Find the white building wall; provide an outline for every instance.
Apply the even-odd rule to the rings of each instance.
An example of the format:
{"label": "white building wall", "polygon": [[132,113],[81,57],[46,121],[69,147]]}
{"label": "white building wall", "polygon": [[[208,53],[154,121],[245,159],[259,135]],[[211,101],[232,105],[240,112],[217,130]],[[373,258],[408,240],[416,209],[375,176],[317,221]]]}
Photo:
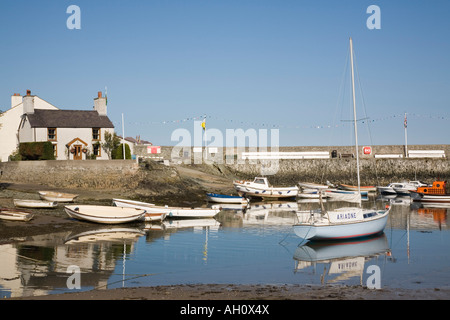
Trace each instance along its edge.
{"label": "white building wall", "polygon": [[[72,141],[77,138],[81,140],[87,144],[86,148],[92,155],[93,151],[93,144],[96,144],[98,141],[92,139],[92,128],[57,128],[57,141],[52,143],[57,143],[57,160],[73,160],[73,155],[67,149],[66,145]],[[43,140],[36,140],[39,141],[47,141],[47,128],[37,128],[40,129],[36,131],[37,138]],[[114,129],[101,128],[101,143],[105,142],[104,141],[104,137],[105,131],[112,133],[114,132]],[[96,158],[98,160],[107,160],[109,155],[103,150],[101,150],[101,156]],[[73,144],[80,144],[84,146],[84,144],[80,142],[76,142]],[[83,153],[83,160],[87,159],[86,158],[86,154]]]}
{"label": "white building wall", "polygon": [[[22,96],[12,96],[11,101],[12,106],[0,116],[0,161],[3,162],[8,161],[8,157],[18,148],[18,130],[23,112]],[[34,107],[37,109],[50,109],[57,110],[59,109],[44,100],[34,95]],[[33,141],[31,136],[26,136],[27,141]]]}
{"label": "white building wall", "polygon": [[37,140],[35,140],[35,136],[34,134],[35,130],[32,129],[28,120],[26,118],[18,125],[20,126],[20,130],[18,133],[19,141],[22,142],[33,142]]}
{"label": "white building wall", "polygon": [[11,153],[16,150],[18,144],[18,140],[17,136],[20,119],[23,113],[23,108],[22,104],[20,104],[4,112],[0,118],[0,157],[2,162],[8,161],[8,158]]}

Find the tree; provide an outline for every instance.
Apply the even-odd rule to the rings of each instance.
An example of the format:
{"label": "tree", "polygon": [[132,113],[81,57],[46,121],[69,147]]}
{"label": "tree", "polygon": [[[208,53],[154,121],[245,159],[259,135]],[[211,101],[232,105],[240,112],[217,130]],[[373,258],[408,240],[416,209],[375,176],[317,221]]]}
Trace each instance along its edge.
{"label": "tree", "polygon": [[[112,159],[124,159],[123,154],[123,143],[121,143],[117,148],[112,151]],[[125,159],[131,159],[131,152],[130,148],[128,144],[125,144]]]}
{"label": "tree", "polygon": [[108,132],[105,132],[104,138],[104,142],[100,144],[102,145],[101,146],[105,151],[110,159],[112,159],[112,151],[116,149],[120,144],[120,139],[115,132],[112,134]]}

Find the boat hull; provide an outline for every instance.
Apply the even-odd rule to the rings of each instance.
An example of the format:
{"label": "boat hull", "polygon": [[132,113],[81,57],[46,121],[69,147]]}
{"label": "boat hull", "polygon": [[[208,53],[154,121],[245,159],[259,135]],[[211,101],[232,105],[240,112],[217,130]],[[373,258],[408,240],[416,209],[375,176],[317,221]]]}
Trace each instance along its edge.
{"label": "boat hull", "polygon": [[450,194],[428,194],[416,192],[412,191],[410,194],[413,201],[423,202],[430,203],[450,203]]}
{"label": "boat hull", "polygon": [[57,207],[57,202],[53,201],[41,200],[30,200],[14,199],[14,204],[16,207],[31,208],[53,208]]}
{"label": "boat hull", "polygon": [[[133,201],[117,199],[113,199],[114,204],[119,207],[123,207],[145,209],[148,216],[151,214],[158,213],[164,215],[164,218],[168,217],[187,218],[205,218],[214,217],[221,209],[199,208],[190,208],[158,206],[149,203]],[[153,220],[146,220],[149,221],[155,221]]]}
{"label": "boat hull", "polygon": [[250,197],[257,197],[269,199],[292,198],[298,196],[298,187],[282,188],[274,188],[270,187],[266,188],[258,188],[250,186],[239,184],[234,184],[234,186],[239,195],[245,197],[249,196]]}
{"label": "boat hull", "polygon": [[385,195],[395,195],[397,192],[391,187],[377,187],[379,193]]}
{"label": "boat hull", "polygon": [[377,218],[371,219],[367,221],[361,221],[346,223],[312,224],[300,224],[294,225],[294,231],[296,235],[305,240],[341,240],[366,237],[382,233],[387,223],[388,215],[388,211]]}
{"label": "boat hull", "polygon": [[[359,190],[362,192],[376,192],[377,190],[378,189],[374,186],[360,186]],[[339,189],[351,191],[358,191],[358,187],[356,186],[346,185],[344,184],[340,184],[339,187]]]}
{"label": "boat hull", "polygon": [[219,194],[211,193],[207,193],[206,196],[207,196],[207,200],[211,202],[222,203],[230,203],[245,204],[249,202],[246,198],[239,196],[231,196]]}
{"label": "boat hull", "polygon": [[39,195],[41,199],[54,202],[73,202],[78,196],[79,195],[73,194],[64,193],[45,191],[39,191]]}
{"label": "boat hull", "polygon": [[301,188],[310,189],[328,189],[329,187],[328,185],[324,185],[312,183],[300,182],[298,184]]}
{"label": "boat hull", "polygon": [[145,214],[145,210],[141,209],[127,208],[108,206],[93,206],[87,205],[81,206],[77,206],[65,206],[64,208],[67,214],[71,217],[80,220],[104,224],[119,224],[132,222],[143,219]]}
{"label": "boat hull", "polygon": [[0,219],[4,220],[15,221],[29,221],[34,217],[33,213],[32,213],[28,211],[11,208],[0,208]]}
{"label": "boat hull", "polygon": [[167,207],[157,207],[149,209],[149,212],[152,212],[154,210],[161,210],[165,213],[167,218],[211,218],[217,215],[220,211],[220,209],[198,208],[187,208]]}

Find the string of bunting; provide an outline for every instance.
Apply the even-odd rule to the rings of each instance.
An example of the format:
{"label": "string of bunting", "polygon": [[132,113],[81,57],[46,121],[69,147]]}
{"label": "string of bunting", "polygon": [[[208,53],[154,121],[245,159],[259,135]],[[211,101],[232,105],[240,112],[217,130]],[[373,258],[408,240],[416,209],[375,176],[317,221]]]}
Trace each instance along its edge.
{"label": "string of bunting", "polygon": [[[138,126],[159,125],[178,125],[190,121],[203,121],[209,119],[215,120],[214,123],[220,122],[224,122],[239,126],[247,126],[280,129],[284,128],[287,129],[327,129],[343,127],[352,126],[352,122],[340,122],[339,124],[329,125],[321,125],[317,124],[301,125],[278,124],[260,123],[251,121],[247,121],[228,119],[216,116],[204,115],[191,117],[174,120],[150,121],[132,121],[125,123],[128,125]],[[450,120],[450,116],[439,115],[408,113],[406,117],[412,118],[442,120],[446,121]],[[403,123],[404,113],[402,114],[396,114],[373,119],[367,118],[360,121],[360,123],[372,123],[396,119],[401,119]],[[114,125],[121,125],[121,122],[114,122]]]}

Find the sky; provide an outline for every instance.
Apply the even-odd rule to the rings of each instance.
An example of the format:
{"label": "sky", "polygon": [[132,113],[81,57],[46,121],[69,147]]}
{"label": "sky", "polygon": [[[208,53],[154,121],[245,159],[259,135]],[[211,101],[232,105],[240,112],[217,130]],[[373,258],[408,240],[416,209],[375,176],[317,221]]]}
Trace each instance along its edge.
{"label": "sky", "polygon": [[[349,37],[353,39],[355,62],[358,139],[360,145],[401,145],[405,143],[404,115],[407,114],[407,144],[448,144],[450,139],[450,0],[400,0],[390,1],[370,0],[174,0],[88,1],[80,0],[0,1],[0,37],[2,45],[0,53],[0,110],[8,110],[12,93],[26,94],[26,89],[61,109],[91,110],[98,91],[108,95],[108,115],[120,135],[139,137],[156,145],[175,145],[198,141],[200,121],[205,117],[209,144],[225,143],[227,132],[240,129],[256,132],[259,145],[302,146],[353,145],[351,90],[349,67]],[[79,29],[68,29],[68,22],[74,24],[74,11],[66,11],[71,4],[80,8]],[[370,5],[378,6],[380,14],[376,20],[373,11],[366,12]],[[368,22],[379,21],[379,29],[368,29]]]}

